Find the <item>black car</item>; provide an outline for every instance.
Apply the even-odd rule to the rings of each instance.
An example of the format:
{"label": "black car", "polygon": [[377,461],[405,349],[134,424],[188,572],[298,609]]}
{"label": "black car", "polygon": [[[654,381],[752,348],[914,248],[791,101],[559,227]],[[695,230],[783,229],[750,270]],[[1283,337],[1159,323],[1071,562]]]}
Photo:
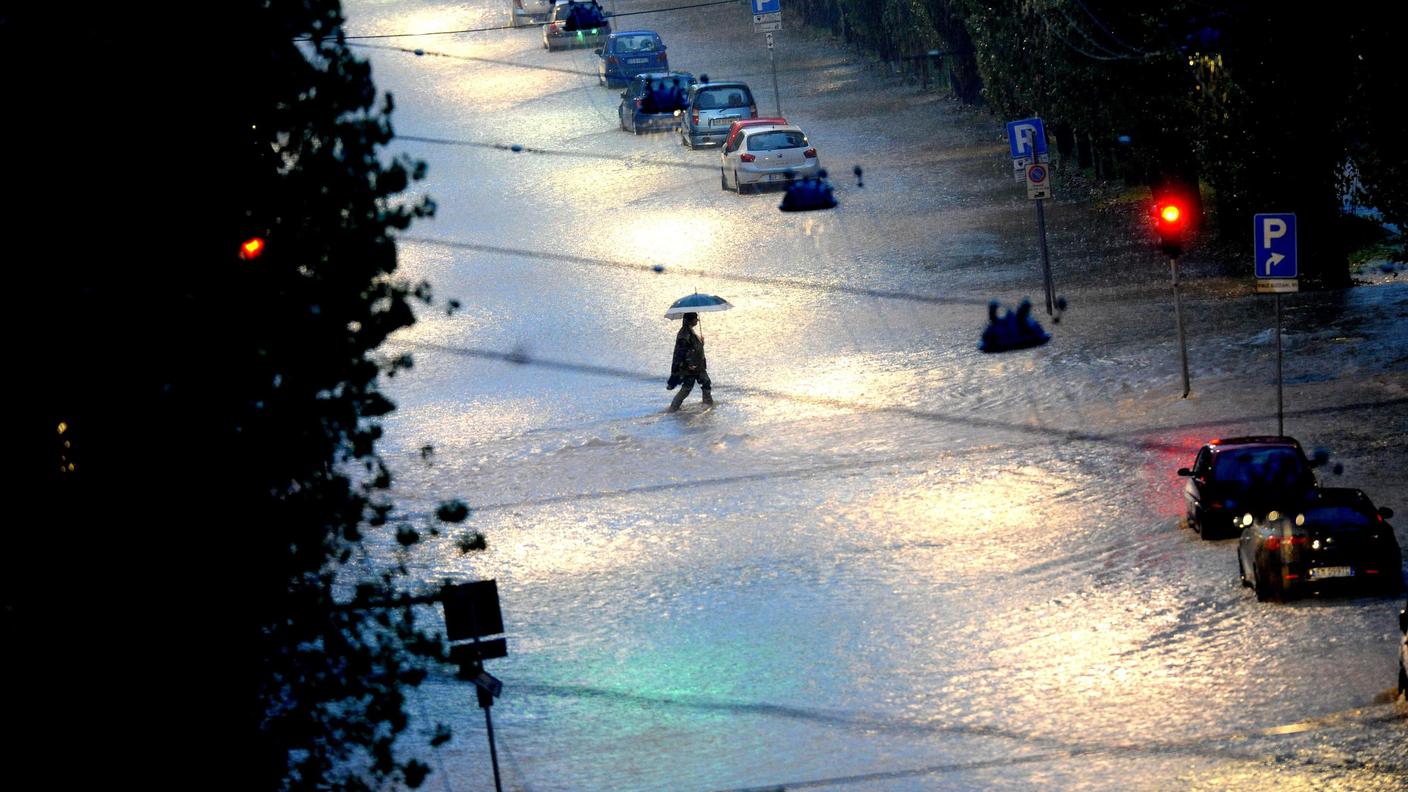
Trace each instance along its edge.
{"label": "black car", "polygon": [[1283,506],[1317,485],[1309,460],[1297,440],[1282,436],[1253,436],[1214,440],[1200,448],[1191,468],[1179,468],[1177,475],[1189,478],[1184,490],[1188,526],[1205,539],[1234,535],[1240,527],[1233,522],[1248,512],[1258,518],[1271,508]]}
{"label": "black car", "polygon": [[1300,592],[1316,592],[1355,587],[1393,594],[1402,588],[1401,551],[1388,518],[1394,514],[1390,508],[1376,508],[1361,490],[1350,488],[1320,488],[1307,493],[1285,510],[1272,510],[1261,518],[1246,512],[1239,521],[1244,525],[1238,548],[1238,565],[1242,584],[1253,588],[1259,601],[1284,599]]}

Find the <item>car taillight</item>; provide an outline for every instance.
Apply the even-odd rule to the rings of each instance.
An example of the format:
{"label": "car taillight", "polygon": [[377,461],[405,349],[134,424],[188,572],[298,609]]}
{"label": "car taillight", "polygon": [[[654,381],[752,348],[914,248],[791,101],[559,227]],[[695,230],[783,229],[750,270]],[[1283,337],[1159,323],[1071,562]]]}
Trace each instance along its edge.
{"label": "car taillight", "polygon": [[1309,537],[1304,535],[1294,534],[1284,537],[1273,534],[1266,539],[1265,548],[1269,551],[1277,551],[1284,543],[1286,546],[1309,545]]}
{"label": "car taillight", "polygon": [[634,100],[636,110],[642,109],[643,105],[643,98],[638,98]]}
{"label": "car taillight", "polygon": [[817,153],[815,148],[809,148],[804,151],[804,157],[809,159],[817,157]]}
{"label": "car taillight", "polygon": [[523,4],[523,0],[514,0],[514,6],[516,9],[523,10],[524,8]]}
{"label": "car taillight", "polygon": [[749,109],[750,113],[750,117],[756,118],[758,116],[756,104],[750,104]]}
{"label": "car taillight", "polygon": [[613,55],[607,57],[607,64],[614,65],[619,64],[619,60],[617,56]]}
{"label": "car taillight", "polygon": [[656,57],[657,61],[661,62],[665,62],[667,57],[665,52],[659,52]]}
{"label": "car taillight", "polygon": [[743,153],[740,157],[741,162],[753,163],[756,159],[755,155],[747,153]]}
{"label": "car taillight", "polygon": [[692,122],[696,127],[699,123],[699,112],[696,108],[692,112]]}

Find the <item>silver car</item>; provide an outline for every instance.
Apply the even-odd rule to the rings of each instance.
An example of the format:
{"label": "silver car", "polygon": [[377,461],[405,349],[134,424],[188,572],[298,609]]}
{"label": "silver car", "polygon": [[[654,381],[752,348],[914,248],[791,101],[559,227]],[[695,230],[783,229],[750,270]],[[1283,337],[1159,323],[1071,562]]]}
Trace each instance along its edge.
{"label": "silver car", "polygon": [[721,152],[721,187],[725,190],[733,189],[741,193],[756,189],[762,184],[789,183],[792,179],[816,175],[821,166],[816,150],[800,127],[790,125],[763,125],[742,127]]}
{"label": "silver car", "polygon": [[510,0],[510,23],[514,28],[546,23],[551,16],[554,0]]}
{"label": "silver car", "polygon": [[687,98],[687,108],[683,111],[680,128],[682,144],[694,149],[702,145],[717,145],[723,143],[734,121],[757,117],[757,105],[749,88],[744,82],[710,82],[690,86]]}

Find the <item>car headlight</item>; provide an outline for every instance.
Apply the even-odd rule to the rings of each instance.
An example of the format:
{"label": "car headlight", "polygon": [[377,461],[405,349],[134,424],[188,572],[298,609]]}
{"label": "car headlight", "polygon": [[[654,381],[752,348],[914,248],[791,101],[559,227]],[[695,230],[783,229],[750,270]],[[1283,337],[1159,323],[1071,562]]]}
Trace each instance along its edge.
{"label": "car headlight", "polygon": [[1250,526],[1253,522],[1253,516],[1249,513],[1245,513],[1242,517],[1240,523],[1243,527]]}

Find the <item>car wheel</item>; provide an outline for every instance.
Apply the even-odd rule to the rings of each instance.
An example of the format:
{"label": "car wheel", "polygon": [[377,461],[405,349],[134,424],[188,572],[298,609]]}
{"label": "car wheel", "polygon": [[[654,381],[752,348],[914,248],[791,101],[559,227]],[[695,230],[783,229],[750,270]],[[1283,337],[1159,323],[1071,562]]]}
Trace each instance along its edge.
{"label": "car wheel", "polygon": [[740,179],[736,170],[734,172],[734,181],[735,189],[739,195],[754,192],[754,188],[750,186],[745,187],[745,185]]}
{"label": "car wheel", "polygon": [[725,169],[721,167],[720,171],[721,183],[721,189],[724,191],[729,191],[729,186],[727,181]]}
{"label": "car wheel", "polygon": [[622,109],[618,106],[618,121],[620,130],[625,131],[626,127],[624,121],[624,113]]}
{"label": "car wheel", "polygon": [[1398,691],[1399,695],[1408,699],[1408,671],[1400,661],[1400,667],[1398,671]]}
{"label": "car wheel", "polygon": [[1241,554],[1239,551],[1236,555],[1237,561],[1238,572],[1241,586],[1245,588],[1251,585],[1247,577]]}

